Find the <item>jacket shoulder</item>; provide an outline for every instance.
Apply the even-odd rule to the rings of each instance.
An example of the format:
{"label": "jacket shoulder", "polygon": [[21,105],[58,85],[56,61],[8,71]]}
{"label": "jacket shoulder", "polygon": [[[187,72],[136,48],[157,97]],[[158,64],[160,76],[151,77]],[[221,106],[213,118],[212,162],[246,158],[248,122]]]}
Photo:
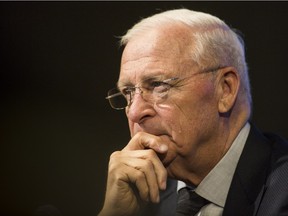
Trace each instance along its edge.
{"label": "jacket shoulder", "polygon": [[[269,141],[270,139],[271,147],[271,171],[275,170],[276,169],[280,167],[278,166],[283,166],[283,164],[287,163],[288,165],[288,141],[282,137],[278,135],[271,133],[264,133],[264,135]],[[288,175],[288,171],[287,169],[287,173]]]}
{"label": "jacket shoulder", "polygon": [[262,199],[257,215],[288,215],[288,179],[288,141],[282,137],[271,133],[266,133],[264,134],[271,142],[271,151],[270,170],[265,188],[265,192]]}

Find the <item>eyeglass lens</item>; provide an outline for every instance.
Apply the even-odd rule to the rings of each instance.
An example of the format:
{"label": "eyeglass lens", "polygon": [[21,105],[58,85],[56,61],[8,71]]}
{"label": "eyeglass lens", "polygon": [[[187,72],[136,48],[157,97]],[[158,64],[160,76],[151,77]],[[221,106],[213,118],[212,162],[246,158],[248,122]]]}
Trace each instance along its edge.
{"label": "eyeglass lens", "polygon": [[109,102],[112,107],[116,109],[121,109],[125,108],[128,104],[126,98],[120,93],[118,89],[114,88],[116,89],[112,89],[108,92],[108,96],[113,95],[118,95],[110,98],[109,97]]}

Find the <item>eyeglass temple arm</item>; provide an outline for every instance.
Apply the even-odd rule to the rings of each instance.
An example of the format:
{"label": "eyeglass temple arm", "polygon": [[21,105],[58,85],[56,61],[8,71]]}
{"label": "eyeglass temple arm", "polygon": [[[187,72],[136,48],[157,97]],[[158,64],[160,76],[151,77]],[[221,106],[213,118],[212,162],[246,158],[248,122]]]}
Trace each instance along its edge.
{"label": "eyeglass temple arm", "polygon": [[117,93],[116,93],[112,95],[106,97],[106,99],[108,99],[112,98],[116,96],[123,95],[121,94],[123,93],[119,92]]}

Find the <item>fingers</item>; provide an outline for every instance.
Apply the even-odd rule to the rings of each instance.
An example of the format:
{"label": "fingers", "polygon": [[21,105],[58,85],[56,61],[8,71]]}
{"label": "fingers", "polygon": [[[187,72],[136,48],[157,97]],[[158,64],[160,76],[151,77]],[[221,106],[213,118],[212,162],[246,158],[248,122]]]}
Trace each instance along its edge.
{"label": "fingers", "polygon": [[158,153],[163,154],[167,152],[168,150],[168,146],[162,141],[160,137],[156,136],[146,133],[142,132],[138,132],[130,141],[126,147],[122,150],[133,150],[148,149],[152,149]]}
{"label": "fingers", "polygon": [[[126,183],[133,183],[135,184],[141,200],[148,202],[151,200],[152,202],[155,201],[157,202],[157,194],[150,195],[151,193],[149,190],[150,187],[146,179],[145,173],[141,170],[138,170],[132,167],[128,166],[124,169],[126,169],[127,175],[129,181]],[[134,193],[133,189],[132,190]]]}
{"label": "fingers", "polygon": [[[161,190],[165,190],[166,188],[167,173],[163,166],[162,162],[160,161],[158,156],[154,153],[163,154],[167,153],[168,149],[168,147],[159,136],[157,136],[143,132],[138,132],[130,141],[127,145],[123,150],[124,151],[129,151],[134,152],[130,154],[134,156],[135,157],[141,157],[146,160],[151,160],[152,164],[154,165],[154,169],[156,174],[158,185]],[[150,149],[154,151],[146,151],[144,155],[143,152],[135,151],[136,150],[142,150],[145,149]]]}
{"label": "fingers", "polygon": [[[136,158],[140,158],[145,162],[141,163],[142,167],[148,168],[146,172],[148,173],[148,174],[153,172],[155,174],[157,185],[161,190],[165,190],[166,188],[167,172],[162,163],[155,152],[152,150],[140,150],[136,151],[129,151],[129,155]],[[142,170],[140,169],[142,168],[137,166],[139,165],[132,160],[128,160],[128,159],[124,162],[128,165],[132,166],[136,169]],[[145,167],[144,164],[145,163],[146,163]]]}
{"label": "fingers", "polygon": [[159,190],[164,190],[166,187],[166,183],[167,175],[166,170],[159,159],[156,154],[153,150],[140,150],[136,151],[123,151],[115,153],[111,157],[110,162],[114,161],[114,171],[125,173],[116,181],[124,181],[128,184],[133,183],[136,187],[139,193],[140,198],[145,201],[150,201],[154,203],[158,203],[160,199],[159,196]]}
{"label": "fingers", "polygon": [[[141,152],[131,152],[134,156],[138,156],[141,154],[141,158],[139,158],[132,160],[125,160],[125,164],[128,166],[132,167],[137,170],[141,171],[145,176],[149,190],[150,200],[153,202],[159,202],[159,190],[164,190],[166,189],[166,185],[167,173],[161,162],[158,158],[153,150],[141,150],[143,151]],[[146,153],[142,153],[144,151]]]}
{"label": "fingers", "polygon": [[[132,215],[136,215],[139,210],[141,206],[143,201],[149,201],[149,188],[147,183],[146,178],[143,172],[134,168],[123,163],[123,156],[122,152],[118,151],[111,154],[109,164],[109,168],[106,191],[105,200],[104,204],[99,216],[125,215],[129,216]],[[134,189],[137,188],[137,190]]]}
{"label": "fingers", "polygon": [[139,209],[143,201],[149,201],[157,204],[160,200],[159,191],[166,189],[167,172],[160,158],[168,154],[168,144],[165,143],[163,138],[142,132],[136,134],[122,151],[118,151],[113,153],[110,158],[106,195],[103,210],[103,215],[108,212],[111,216],[115,213],[117,215],[134,215]]}
{"label": "fingers", "polygon": [[[152,164],[141,159],[138,159],[133,162],[134,166],[132,172],[134,172],[133,175],[130,175],[129,178],[131,182],[134,182],[139,192],[139,194],[142,199],[142,200],[149,201],[156,203],[158,203],[160,199],[159,196],[159,188],[157,182],[157,178],[155,174],[155,172],[153,172],[153,166]],[[128,163],[126,164],[130,167],[132,167],[132,164]]]}

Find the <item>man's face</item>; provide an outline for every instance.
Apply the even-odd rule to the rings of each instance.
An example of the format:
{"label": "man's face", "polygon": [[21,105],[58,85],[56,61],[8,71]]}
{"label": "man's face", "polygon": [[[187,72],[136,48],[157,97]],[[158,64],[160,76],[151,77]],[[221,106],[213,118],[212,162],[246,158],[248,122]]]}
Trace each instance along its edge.
{"label": "man's face", "polygon": [[216,152],[220,149],[211,143],[217,133],[218,121],[217,101],[215,95],[215,90],[214,81],[212,73],[207,73],[192,75],[200,72],[196,66],[191,60],[191,48],[194,46],[189,37],[182,32],[187,27],[179,26],[178,28],[166,27],[160,30],[151,31],[135,38],[128,43],[124,50],[122,58],[120,75],[118,83],[120,87],[127,86],[141,86],[145,80],[152,78],[161,81],[174,77],[178,78],[174,84],[176,85],[170,89],[167,96],[161,102],[155,101],[147,101],[141,94],[136,93],[132,104],[126,108],[126,114],[128,119],[130,131],[132,137],[137,133],[141,131],[161,137],[164,143],[167,144],[169,149],[167,154],[162,160],[167,169],[169,176],[184,180],[187,170],[191,173],[204,167],[214,166],[215,160],[219,160],[219,156]]}

